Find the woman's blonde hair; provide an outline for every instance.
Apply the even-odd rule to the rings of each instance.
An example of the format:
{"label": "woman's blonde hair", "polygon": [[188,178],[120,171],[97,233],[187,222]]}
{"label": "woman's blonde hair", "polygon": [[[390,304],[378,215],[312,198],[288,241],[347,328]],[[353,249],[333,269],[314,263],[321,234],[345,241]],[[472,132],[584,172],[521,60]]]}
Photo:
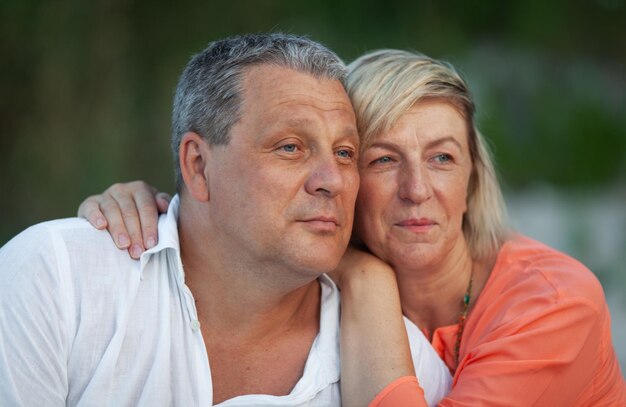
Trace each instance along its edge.
{"label": "woman's blonde hair", "polygon": [[363,55],[348,66],[347,90],[355,110],[362,148],[366,148],[371,144],[374,137],[389,130],[410,108],[420,101],[436,99],[451,104],[460,112],[467,122],[469,147],[471,156],[472,168],[467,194],[467,210],[463,219],[463,231],[473,259],[482,259],[495,255],[506,238],[508,231],[505,219],[505,206],[495,170],[486,142],[474,124],[475,105],[466,83],[450,64],[430,58],[422,54],[399,50],[380,50]]}

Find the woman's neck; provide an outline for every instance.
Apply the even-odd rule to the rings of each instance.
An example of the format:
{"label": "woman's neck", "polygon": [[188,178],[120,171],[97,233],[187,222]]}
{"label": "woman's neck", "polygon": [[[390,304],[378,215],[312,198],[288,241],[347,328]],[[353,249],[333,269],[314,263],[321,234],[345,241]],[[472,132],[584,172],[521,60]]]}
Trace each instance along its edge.
{"label": "woman's neck", "polygon": [[470,309],[480,294],[489,276],[493,265],[493,261],[481,262],[472,260],[468,249],[464,246],[463,250],[453,251],[441,261],[435,264],[424,265],[415,269],[396,270],[403,314],[427,334],[430,340],[435,329],[457,323],[463,307],[463,298],[467,291],[471,278],[472,282]]}

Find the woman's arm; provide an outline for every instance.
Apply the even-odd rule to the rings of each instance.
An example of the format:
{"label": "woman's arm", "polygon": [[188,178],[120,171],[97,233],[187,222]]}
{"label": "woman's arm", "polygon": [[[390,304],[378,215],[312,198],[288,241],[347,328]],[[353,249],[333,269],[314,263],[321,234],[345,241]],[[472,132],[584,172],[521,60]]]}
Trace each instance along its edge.
{"label": "woman's arm", "polygon": [[[363,406],[369,404],[384,388],[386,393],[377,398],[377,406],[398,405],[395,400],[391,405],[386,402],[392,400],[388,397],[398,391],[408,392],[407,405],[415,406],[426,405],[421,387],[417,386],[406,330],[403,319],[395,274],[391,267],[372,255],[350,247],[344,256],[338,269],[332,276],[341,288],[341,383],[343,406]],[[386,389],[386,386],[399,379],[403,383],[397,382],[392,389]]]}
{"label": "woman's arm", "polygon": [[131,257],[138,259],[145,249],[149,249],[157,244],[158,238],[157,226],[158,222],[158,213],[166,212],[171,198],[167,193],[159,192],[153,187],[142,181],[134,181],[134,182],[114,184],[101,194],[88,197],[79,207],[77,216],[85,218],[95,227],[99,229],[107,229],[118,247],[122,249],[128,249]]}

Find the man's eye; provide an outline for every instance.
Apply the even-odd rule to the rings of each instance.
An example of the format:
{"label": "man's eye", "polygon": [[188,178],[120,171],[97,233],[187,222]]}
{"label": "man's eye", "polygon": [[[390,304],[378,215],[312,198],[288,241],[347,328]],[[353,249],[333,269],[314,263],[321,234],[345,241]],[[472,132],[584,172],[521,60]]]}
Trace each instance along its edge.
{"label": "man's eye", "polygon": [[348,149],[342,149],[337,151],[337,155],[342,158],[351,158],[354,156],[354,152]]}
{"label": "man's eye", "polygon": [[281,145],[281,149],[286,152],[292,153],[296,151],[298,147],[297,148],[296,144],[287,144],[282,146]]}

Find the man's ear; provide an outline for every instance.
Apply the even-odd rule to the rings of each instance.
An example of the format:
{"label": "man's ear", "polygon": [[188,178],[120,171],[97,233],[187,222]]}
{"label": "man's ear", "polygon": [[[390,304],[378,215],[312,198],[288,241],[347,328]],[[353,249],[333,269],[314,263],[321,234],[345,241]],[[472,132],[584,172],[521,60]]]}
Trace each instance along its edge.
{"label": "man's ear", "polygon": [[203,202],[209,200],[209,178],[208,163],[210,151],[207,141],[198,134],[193,132],[187,132],[182,136],[179,152],[179,161],[181,169],[181,173],[187,190],[192,197],[197,200]]}

